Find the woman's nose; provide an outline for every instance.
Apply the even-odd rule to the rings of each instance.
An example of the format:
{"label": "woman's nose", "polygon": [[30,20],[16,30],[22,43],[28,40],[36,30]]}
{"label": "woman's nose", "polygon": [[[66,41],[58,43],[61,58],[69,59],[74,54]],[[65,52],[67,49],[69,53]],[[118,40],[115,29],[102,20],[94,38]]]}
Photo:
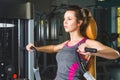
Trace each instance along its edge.
{"label": "woman's nose", "polygon": [[67,22],[68,21],[64,20],[64,24],[67,24]]}

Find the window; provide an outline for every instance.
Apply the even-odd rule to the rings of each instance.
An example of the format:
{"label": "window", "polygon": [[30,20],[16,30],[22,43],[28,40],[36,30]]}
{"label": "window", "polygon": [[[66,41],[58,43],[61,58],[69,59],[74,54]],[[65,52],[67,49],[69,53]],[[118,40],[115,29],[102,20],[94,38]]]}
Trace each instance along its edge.
{"label": "window", "polygon": [[[120,35],[120,7],[118,7],[117,10],[117,31],[119,35]],[[120,48],[120,36],[118,38],[118,45]]]}

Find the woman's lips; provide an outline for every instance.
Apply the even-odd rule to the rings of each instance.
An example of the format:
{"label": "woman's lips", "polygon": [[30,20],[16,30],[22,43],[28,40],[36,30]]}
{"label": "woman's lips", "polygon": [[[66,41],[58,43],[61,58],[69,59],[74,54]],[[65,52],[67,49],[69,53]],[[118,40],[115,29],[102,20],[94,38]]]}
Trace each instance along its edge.
{"label": "woman's lips", "polygon": [[64,28],[67,28],[67,26],[64,26]]}

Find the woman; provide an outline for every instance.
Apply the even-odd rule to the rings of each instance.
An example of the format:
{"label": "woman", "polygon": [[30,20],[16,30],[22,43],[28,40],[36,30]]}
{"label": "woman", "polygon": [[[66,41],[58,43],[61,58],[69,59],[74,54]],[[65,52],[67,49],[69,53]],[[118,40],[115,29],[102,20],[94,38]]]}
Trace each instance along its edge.
{"label": "woman", "polygon": [[[56,56],[57,63],[58,65],[57,74],[55,80],[81,80],[82,74],[80,71],[81,71],[79,64],[78,66],[78,61],[76,57],[76,53],[80,55],[81,60],[86,63],[89,60],[88,57],[93,56],[97,56],[102,57],[108,59],[115,59],[119,58],[119,54],[118,51],[115,50],[107,46],[106,46],[99,42],[94,40],[88,39],[85,33],[84,33],[88,22],[90,17],[89,16],[89,11],[86,9],[81,8],[77,6],[69,6],[65,12],[64,17],[64,21],[63,23],[65,31],[69,33],[70,37],[70,40],[68,40],[60,44],[56,45],[50,45],[38,47],[36,47],[32,44],[28,44],[26,47],[26,48],[28,51],[32,51],[33,50],[29,48],[32,46],[34,46],[35,47],[37,51],[49,53],[54,53],[58,52]],[[94,53],[89,52],[85,52],[85,47],[94,48],[98,50],[97,52],[93,54]]]}

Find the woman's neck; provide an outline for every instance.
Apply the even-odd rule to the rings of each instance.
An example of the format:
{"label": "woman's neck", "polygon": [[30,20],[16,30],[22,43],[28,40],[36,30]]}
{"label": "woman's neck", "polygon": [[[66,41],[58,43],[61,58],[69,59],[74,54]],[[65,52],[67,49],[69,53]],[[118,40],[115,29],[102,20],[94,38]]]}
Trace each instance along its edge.
{"label": "woman's neck", "polygon": [[72,42],[76,42],[81,40],[82,38],[83,40],[83,36],[81,34],[75,33],[70,33],[70,41]]}
{"label": "woman's neck", "polygon": [[67,45],[70,46],[76,45],[77,43],[81,41],[84,37],[82,36],[70,36],[70,40]]}

